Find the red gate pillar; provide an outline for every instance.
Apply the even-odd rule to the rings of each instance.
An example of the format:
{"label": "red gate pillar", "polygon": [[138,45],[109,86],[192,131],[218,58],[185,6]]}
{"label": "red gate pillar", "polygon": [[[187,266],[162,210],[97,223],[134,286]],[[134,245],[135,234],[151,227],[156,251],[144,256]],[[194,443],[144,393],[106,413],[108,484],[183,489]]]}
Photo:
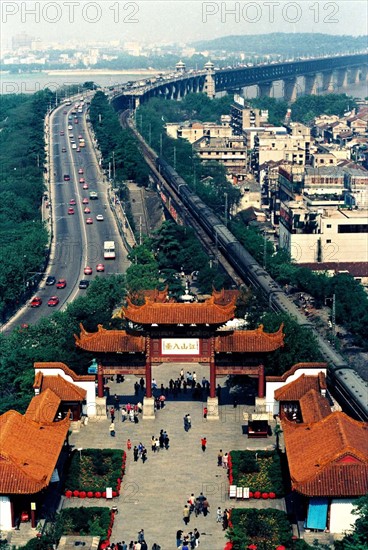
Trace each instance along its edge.
{"label": "red gate pillar", "polygon": [[260,365],[258,369],[258,397],[260,398],[264,398],[265,396],[265,378],[264,365]]}
{"label": "red gate pillar", "polygon": [[215,359],[214,342],[214,338],[212,335],[210,343],[210,398],[215,398],[216,396],[216,370]]}
{"label": "red gate pillar", "polygon": [[146,389],[146,397],[151,398],[152,398],[152,376],[151,355],[151,351],[150,338],[148,335],[146,338],[146,360],[145,367]]}
{"label": "red gate pillar", "polygon": [[102,365],[98,365],[97,380],[98,384],[97,388],[98,392],[98,396],[99,398],[103,398],[104,396],[104,382],[103,369]]}
{"label": "red gate pillar", "polygon": [[34,529],[36,528],[36,503],[31,503],[31,528]]}

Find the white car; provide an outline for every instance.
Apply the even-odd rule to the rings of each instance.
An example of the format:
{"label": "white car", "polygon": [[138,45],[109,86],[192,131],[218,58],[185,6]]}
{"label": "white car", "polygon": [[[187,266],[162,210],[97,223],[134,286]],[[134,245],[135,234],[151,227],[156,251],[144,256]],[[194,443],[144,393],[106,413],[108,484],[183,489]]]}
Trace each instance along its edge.
{"label": "white car", "polygon": [[96,214],[96,220],[98,221],[102,221],[104,220],[104,216],[102,214],[98,214],[97,216]]}
{"label": "white car", "polygon": [[72,149],[77,149],[77,147],[76,143],[72,143]]}

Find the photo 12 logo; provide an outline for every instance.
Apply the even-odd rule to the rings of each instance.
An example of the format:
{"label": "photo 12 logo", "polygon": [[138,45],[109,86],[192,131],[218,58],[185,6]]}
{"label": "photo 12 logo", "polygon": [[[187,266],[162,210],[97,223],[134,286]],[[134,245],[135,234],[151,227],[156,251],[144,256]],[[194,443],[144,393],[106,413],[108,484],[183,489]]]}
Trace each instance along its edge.
{"label": "photo 12 logo", "polygon": [[5,24],[11,21],[15,21],[22,24],[33,23],[48,23],[52,24],[60,22],[71,24],[85,22],[89,24],[93,24],[102,22],[109,23],[139,23],[138,15],[139,11],[139,5],[135,2],[124,2],[120,1],[110,2],[99,2],[89,1],[85,2],[75,1],[66,1],[62,2],[52,1],[40,2],[18,1],[3,1],[1,4],[1,22]]}
{"label": "photo 12 logo", "polygon": [[339,23],[338,15],[339,13],[339,7],[337,2],[309,2],[305,1],[299,2],[270,1],[260,2],[256,1],[244,2],[211,2],[202,2],[202,22],[205,23],[216,20],[222,23],[258,23],[260,22],[273,24],[277,21],[282,21],[293,24],[303,21],[317,24],[318,23],[334,24]]}

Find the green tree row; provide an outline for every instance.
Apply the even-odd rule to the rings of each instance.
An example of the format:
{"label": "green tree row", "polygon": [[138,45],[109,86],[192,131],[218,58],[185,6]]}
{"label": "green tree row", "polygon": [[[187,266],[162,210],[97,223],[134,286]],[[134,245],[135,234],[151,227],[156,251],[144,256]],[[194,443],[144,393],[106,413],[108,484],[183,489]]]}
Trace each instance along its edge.
{"label": "green tree row", "polygon": [[31,290],[38,273],[44,270],[46,258],[47,232],[40,219],[40,207],[44,190],[45,151],[44,144],[44,116],[50,104],[54,102],[54,94],[49,90],[45,90],[32,95],[0,95],[0,157],[1,173],[0,206],[0,317],[4,318],[26,294],[26,288]]}

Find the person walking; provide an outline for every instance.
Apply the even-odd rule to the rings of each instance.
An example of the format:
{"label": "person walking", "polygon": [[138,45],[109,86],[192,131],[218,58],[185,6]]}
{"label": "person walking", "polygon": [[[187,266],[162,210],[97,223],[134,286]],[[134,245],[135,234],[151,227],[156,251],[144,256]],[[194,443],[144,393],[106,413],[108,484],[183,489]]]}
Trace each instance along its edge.
{"label": "person walking", "polygon": [[142,540],[141,545],[141,550],[148,550],[148,546],[145,540]]}
{"label": "person walking", "polygon": [[202,503],[202,509],[204,517],[206,517],[209,512],[209,508],[210,506],[207,499],[205,499]]}
{"label": "person walking", "polygon": [[141,454],[141,458],[143,463],[145,463],[147,459],[147,451],[145,447],[143,447]]}
{"label": "person walking", "polygon": [[223,530],[225,531],[228,527],[229,523],[228,511],[229,510],[225,509],[223,514],[222,521]]}
{"label": "person walking", "polygon": [[191,417],[189,413],[186,416],[187,420],[188,430],[191,429]]}
{"label": "person walking", "polygon": [[225,454],[222,459],[222,466],[224,469],[228,469],[228,453],[225,453]]}
{"label": "person walking", "polygon": [[217,457],[217,464],[220,468],[222,465],[223,453],[222,449],[220,449],[218,454]]}
{"label": "person walking", "polygon": [[179,548],[181,546],[182,540],[183,531],[179,529],[176,533],[176,547]]}
{"label": "person walking", "polygon": [[185,504],[183,511],[183,520],[186,526],[188,524],[190,520],[190,511],[187,504],[186,506]]}
{"label": "person walking", "polygon": [[221,509],[221,507],[218,507],[216,514],[216,522],[218,523],[222,523],[223,517],[223,513]]}
{"label": "person walking", "polygon": [[127,418],[127,412],[124,406],[121,411],[122,421],[123,422],[125,422]]}
{"label": "person walking", "polygon": [[194,528],[194,533],[193,533],[194,535],[196,540],[195,547],[198,547],[200,540],[199,541],[200,537],[200,534],[197,528]]}
{"label": "person walking", "polygon": [[138,533],[137,539],[138,537],[138,542],[142,543],[142,541],[143,541],[145,537],[144,536],[144,529],[141,529]]}
{"label": "person walking", "polygon": [[203,437],[201,440],[201,447],[203,452],[207,451],[206,450],[207,441],[206,437]]}
{"label": "person walking", "polygon": [[115,426],[113,421],[112,421],[109,427],[110,436],[113,437],[115,437]]}
{"label": "person walking", "polygon": [[127,445],[126,443],[127,447],[127,450],[131,450],[132,446],[131,440],[128,438],[127,441]]}
{"label": "person walking", "polygon": [[151,441],[151,448],[152,452],[155,452],[156,450],[156,440],[155,436],[152,436]]}
{"label": "person walking", "polygon": [[206,419],[207,419],[208,409],[206,405],[203,409],[203,418]]}
{"label": "person walking", "polygon": [[133,452],[134,462],[137,462],[139,457],[139,452],[137,446],[134,446]]}

